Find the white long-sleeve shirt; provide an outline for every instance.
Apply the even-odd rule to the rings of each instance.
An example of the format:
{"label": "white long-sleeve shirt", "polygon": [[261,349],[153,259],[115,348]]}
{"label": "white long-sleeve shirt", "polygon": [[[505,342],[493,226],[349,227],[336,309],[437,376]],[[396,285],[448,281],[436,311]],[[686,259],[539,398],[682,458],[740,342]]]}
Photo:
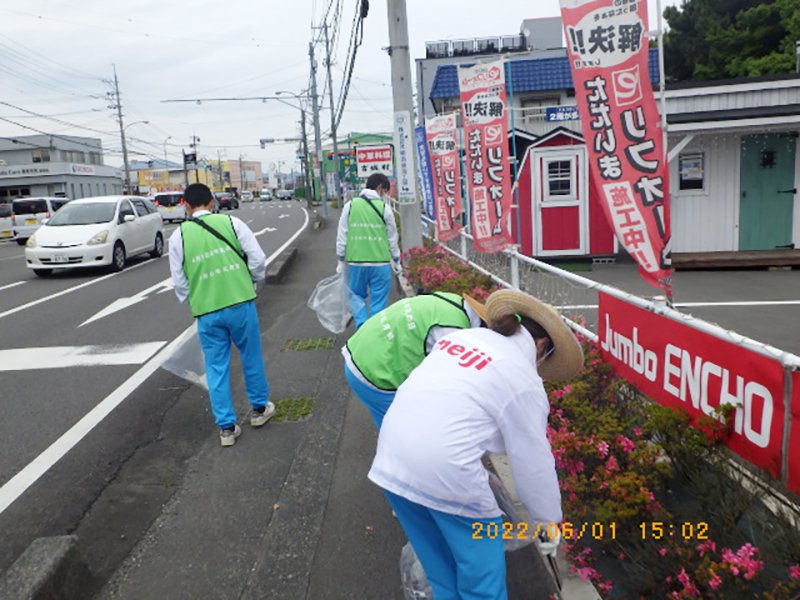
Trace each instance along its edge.
{"label": "white long-sleeve shirt", "polygon": [[487,473],[480,460],[484,453],[507,451],[518,496],[534,521],[561,523],[561,499],[554,459],[546,433],[549,405],[542,381],[536,370],[536,347],[530,334],[524,328],[509,339],[488,329],[459,330],[440,340],[433,351],[399,388],[382,424],[376,456],[369,474],[370,480],[385,489],[429,508],[468,518],[494,518],[502,514],[489,486]]}
{"label": "white long-sleeve shirt", "polygon": [[[236,217],[231,216],[232,225],[240,246],[247,258],[249,271],[254,282],[264,279],[266,274],[266,256],[252,231],[248,228],[246,224]],[[172,234],[169,240],[169,259],[171,276],[176,296],[181,303],[187,303],[189,294],[189,281],[183,268],[184,256],[181,229],[179,226]],[[198,217],[211,213],[205,210],[195,211],[193,216]]]}
{"label": "white long-sleeve shirt", "polygon": [[[386,202],[384,208],[383,218],[387,228],[387,234],[390,253],[394,261],[399,261],[400,257],[400,251],[398,243],[398,234],[394,215],[388,202]],[[344,206],[339,221],[337,233],[336,250],[337,257],[341,260],[344,260],[347,241],[348,225],[351,203],[347,202]],[[365,189],[358,196],[367,199],[380,199],[379,194],[373,190]],[[385,262],[380,263],[357,263],[361,266],[371,266],[389,264]]]}

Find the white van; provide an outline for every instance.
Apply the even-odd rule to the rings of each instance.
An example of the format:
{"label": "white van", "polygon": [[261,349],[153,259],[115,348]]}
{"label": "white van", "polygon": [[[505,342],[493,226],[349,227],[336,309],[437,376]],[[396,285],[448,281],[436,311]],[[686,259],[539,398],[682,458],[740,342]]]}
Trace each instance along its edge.
{"label": "white van", "polygon": [[12,215],[12,206],[11,202],[0,202],[0,240],[9,240],[14,237],[11,215]]}
{"label": "white van", "polygon": [[185,220],[187,216],[182,192],[163,192],[157,194],[152,198],[157,208],[159,213],[164,221],[172,221],[176,220],[181,221]]}
{"label": "white van", "polygon": [[24,245],[30,236],[42,225],[44,220],[48,219],[70,200],[66,198],[56,197],[32,197],[12,200],[12,225],[15,241],[20,245]]}

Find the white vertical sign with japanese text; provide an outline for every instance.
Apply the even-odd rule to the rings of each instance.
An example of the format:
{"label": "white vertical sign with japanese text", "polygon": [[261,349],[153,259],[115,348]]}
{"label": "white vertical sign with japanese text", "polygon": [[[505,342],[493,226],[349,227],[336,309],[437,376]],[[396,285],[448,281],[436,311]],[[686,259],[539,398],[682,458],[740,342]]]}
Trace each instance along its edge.
{"label": "white vertical sign with japanese text", "polygon": [[415,144],[413,136],[414,130],[410,111],[396,111],[394,115],[394,138],[396,153],[396,170],[397,204],[412,204],[417,201],[416,186],[416,174],[414,170],[414,160]]}

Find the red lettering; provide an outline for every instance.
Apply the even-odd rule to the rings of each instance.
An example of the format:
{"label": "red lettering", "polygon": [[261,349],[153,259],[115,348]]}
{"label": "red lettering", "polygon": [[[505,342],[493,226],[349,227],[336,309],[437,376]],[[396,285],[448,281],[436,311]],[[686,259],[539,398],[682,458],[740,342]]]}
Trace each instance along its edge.
{"label": "red lettering", "polygon": [[452,355],[455,356],[464,352],[465,351],[465,347],[456,344],[451,346],[447,349],[447,352]]}

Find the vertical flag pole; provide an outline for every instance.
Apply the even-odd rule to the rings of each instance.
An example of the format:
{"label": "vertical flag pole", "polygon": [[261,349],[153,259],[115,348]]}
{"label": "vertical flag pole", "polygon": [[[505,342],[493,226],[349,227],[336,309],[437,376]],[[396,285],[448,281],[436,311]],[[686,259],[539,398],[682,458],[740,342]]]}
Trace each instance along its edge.
{"label": "vertical flag pole", "polygon": [[[664,34],[662,18],[661,0],[656,0],[656,7],[658,15],[658,47],[659,69],[659,86],[661,110],[661,119],[663,154],[663,164],[668,173],[669,166],[668,157],[668,132],[667,113],[665,93],[665,74],[664,47],[663,40]],[[665,291],[667,304],[668,308],[674,308],[673,293],[671,284]]]}
{"label": "vertical flag pole", "polygon": [[513,87],[513,67],[512,62],[506,58],[503,64],[508,65],[507,74],[509,97],[509,111],[511,115],[512,145],[512,157],[514,176],[513,187],[514,199],[514,203],[516,207],[516,243],[520,247],[521,237],[521,224],[519,194],[518,182],[519,172],[519,162],[517,156],[516,129],[515,124],[514,96]]}

